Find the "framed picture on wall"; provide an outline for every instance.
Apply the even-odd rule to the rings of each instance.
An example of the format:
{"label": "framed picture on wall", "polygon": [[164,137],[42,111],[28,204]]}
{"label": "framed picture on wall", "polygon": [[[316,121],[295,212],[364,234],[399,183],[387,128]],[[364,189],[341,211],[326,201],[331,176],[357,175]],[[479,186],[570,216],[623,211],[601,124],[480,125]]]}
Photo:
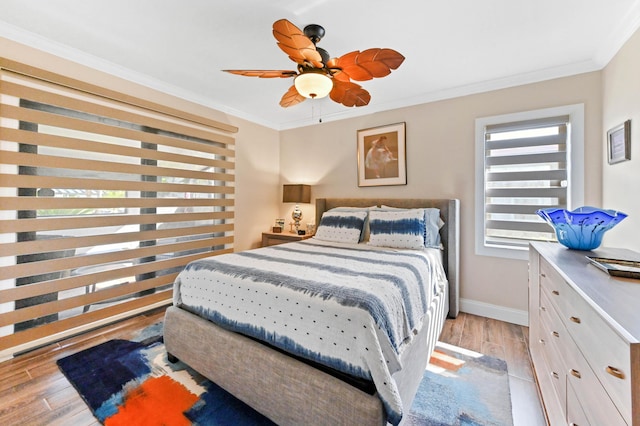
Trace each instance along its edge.
{"label": "framed picture on wall", "polygon": [[613,164],[628,160],[630,160],[631,138],[631,120],[628,120],[623,123],[611,129],[607,133],[607,141],[608,163]]}
{"label": "framed picture on wall", "polygon": [[364,187],[368,186],[407,185],[406,166],[405,122],[366,129],[357,131],[357,154],[358,186]]}

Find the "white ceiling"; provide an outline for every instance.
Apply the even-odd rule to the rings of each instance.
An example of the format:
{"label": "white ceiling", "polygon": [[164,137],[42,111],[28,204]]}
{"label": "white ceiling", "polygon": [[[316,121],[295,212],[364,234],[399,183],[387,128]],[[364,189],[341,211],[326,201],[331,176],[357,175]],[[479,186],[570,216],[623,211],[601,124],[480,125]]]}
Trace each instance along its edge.
{"label": "white ceiling", "polygon": [[[41,0],[0,0],[0,36],[17,41],[275,129],[287,129],[324,121],[335,120],[489,90],[601,69],[640,25],[640,0],[346,0]],[[289,79],[259,79],[222,73],[221,69],[296,69],[296,65],[277,46],[272,34],[272,23],[283,17],[301,28],[310,23],[321,24],[327,32],[320,44],[333,58],[355,50],[377,47],[394,48],[406,57],[404,63],[388,77],[360,83],[372,96],[370,105],[358,108],[348,108],[325,99],[304,102],[286,109],[279,106],[280,99],[293,82]]]}

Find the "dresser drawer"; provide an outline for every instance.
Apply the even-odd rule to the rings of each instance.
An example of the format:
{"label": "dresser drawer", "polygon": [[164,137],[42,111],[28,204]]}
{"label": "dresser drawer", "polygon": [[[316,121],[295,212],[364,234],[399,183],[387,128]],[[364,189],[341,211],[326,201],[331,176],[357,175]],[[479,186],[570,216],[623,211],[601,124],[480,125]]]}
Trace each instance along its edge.
{"label": "dresser drawer", "polygon": [[563,346],[563,356],[567,365],[567,388],[571,391],[575,393],[575,397],[581,402],[581,407],[585,416],[591,425],[623,426],[631,423],[630,419],[625,419],[611,399],[610,396],[600,384],[600,382],[580,351],[572,340],[568,339]]}
{"label": "dresser drawer", "polygon": [[631,353],[629,344],[612,329],[583,298],[569,284],[564,281],[558,273],[545,262],[541,263],[541,273],[546,276],[541,278],[542,289],[541,294],[546,294],[551,304],[555,306],[564,325],[600,381],[629,423],[631,422]]}
{"label": "dresser drawer", "polygon": [[550,321],[551,318],[547,312],[541,312],[541,331],[540,342],[542,355],[546,362],[548,370],[546,372],[550,377],[557,395],[565,395],[566,391],[566,367],[563,360],[562,351],[560,347],[560,333],[556,331]]}
{"label": "dresser drawer", "polygon": [[564,343],[565,340],[570,338],[568,333],[562,321],[558,315],[554,307],[550,303],[547,295],[543,293],[540,300],[540,320],[543,327],[543,339],[547,341],[554,346],[557,352],[561,353],[561,347]]}
{"label": "dresser drawer", "polygon": [[627,419],[631,424],[631,371],[630,348],[628,344],[605,323],[598,314],[589,307],[584,300],[580,299],[574,302],[572,306],[568,307],[566,316],[562,318],[567,328],[573,337],[575,342],[593,370],[601,383]]}
{"label": "dresser drawer", "polygon": [[591,424],[588,419],[571,384],[571,381],[567,385],[567,424],[570,426],[590,426]]}
{"label": "dresser drawer", "polygon": [[565,281],[559,273],[550,265],[544,261],[540,261],[540,286],[541,290],[547,291],[550,295],[559,296],[564,293],[565,286],[568,286]]}

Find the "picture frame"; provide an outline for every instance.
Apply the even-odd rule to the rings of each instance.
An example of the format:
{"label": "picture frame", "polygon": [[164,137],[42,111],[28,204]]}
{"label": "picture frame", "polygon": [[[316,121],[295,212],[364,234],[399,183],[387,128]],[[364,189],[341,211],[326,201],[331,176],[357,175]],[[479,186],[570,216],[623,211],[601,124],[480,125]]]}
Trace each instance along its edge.
{"label": "picture frame", "polygon": [[631,147],[631,120],[626,120],[625,122],[611,129],[607,133],[607,142],[608,164],[614,164],[629,160],[631,157],[630,153]]}
{"label": "picture frame", "polygon": [[407,185],[406,162],[406,122],[391,124],[357,131],[357,155],[358,187],[396,185]]}

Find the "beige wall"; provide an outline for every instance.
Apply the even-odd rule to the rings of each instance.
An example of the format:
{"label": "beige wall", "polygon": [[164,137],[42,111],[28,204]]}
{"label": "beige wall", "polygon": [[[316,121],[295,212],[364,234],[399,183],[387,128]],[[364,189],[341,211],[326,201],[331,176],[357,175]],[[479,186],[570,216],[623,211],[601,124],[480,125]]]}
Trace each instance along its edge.
{"label": "beige wall", "polygon": [[259,244],[261,231],[266,229],[278,212],[280,206],[276,201],[278,197],[279,169],[279,132],[179,98],[170,96],[108,74],[83,66],[0,37],[0,56],[45,69],[118,91],[126,93],[160,103],[167,103],[176,108],[202,115],[221,122],[241,128],[234,136],[236,141],[235,250],[242,250],[255,247]]}
{"label": "beige wall", "polygon": [[[637,31],[603,70],[603,131],[600,137],[603,156],[603,207],[623,211],[630,216],[606,234],[604,243],[609,246],[622,247],[640,251],[640,177],[640,31]],[[622,123],[631,118],[631,160],[611,165],[607,164],[606,145],[606,130]]]}
{"label": "beige wall", "polygon": [[[463,309],[511,319],[512,309],[520,319],[526,318],[528,296],[527,283],[527,262],[474,255],[474,228],[475,118],[578,103],[585,103],[585,136],[586,186],[585,203],[595,205],[600,205],[602,163],[601,130],[601,77],[599,71],[545,82],[425,104],[341,121],[324,123],[304,128],[282,131],[280,158],[282,180],[312,183],[312,197],[448,197],[461,199],[461,296],[464,300]],[[361,188],[357,187],[356,152],[356,130],[405,121],[408,183],[404,186],[373,187]],[[313,205],[302,207],[306,217],[314,217]],[[281,212],[289,212],[283,207]]]}
{"label": "beige wall", "polygon": [[235,250],[239,251],[258,247],[261,241],[261,232],[270,230],[275,218],[279,215],[281,195],[280,189],[279,132],[250,122],[232,118],[231,123],[239,127],[239,131],[236,135],[236,194]]}

